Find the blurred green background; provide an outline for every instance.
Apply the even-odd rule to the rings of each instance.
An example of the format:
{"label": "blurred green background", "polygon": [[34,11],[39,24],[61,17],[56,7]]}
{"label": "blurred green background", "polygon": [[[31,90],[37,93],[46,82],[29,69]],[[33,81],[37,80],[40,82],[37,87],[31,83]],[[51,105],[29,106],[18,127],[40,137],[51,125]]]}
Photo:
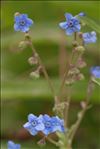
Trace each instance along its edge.
{"label": "blurred green background", "polygon": [[[55,86],[55,90],[58,91],[60,84],[59,77],[63,66],[61,66],[61,48],[63,43],[66,48],[65,53],[66,55],[65,60],[69,59],[72,46],[71,44],[74,37],[67,37],[64,33],[58,26],[59,22],[65,21],[64,14],[66,12],[72,13],[74,16],[80,12],[85,12],[88,16],[99,24],[100,18],[100,1],[1,1],[1,37],[2,35],[1,44],[1,61],[2,89],[1,112],[1,129],[2,149],[7,148],[6,144],[8,139],[15,140],[21,143],[23,149],[32,148],[37,149],[41,148],[36,145],[37,140],[41,139],[40,135],[34,138],[27,133],[21,126],[27,121],[27,114],[32,113],[39,115],[40,113],[44,114],[45,113],[52,115],[53,102],[53,98],[47,83],[47,82],[42,75],[39,80],[30,79],[29,74],[32,70],[32,67],[28,64],[27,60],[31,55],[31,49],[26,49],[22,51],[18,48],[19,42],[24,39],[24,34],[19,32],[15,32],[13,28],[14,22],[14,12],[26,13],[34,20],[34,24],[30,31],[33,40],[34,46],[37,50],[41,57]],[[78,131],[73,144],[73,149],[100,149],[100,99],[99,88],[100,87],[96,86],[92,97],[91,102],[93,106],[87,113]],[[86,68],[84,68],[83,72],[86,76],[86,79],[75,84],[73,87],[74,88],[72,98],[73,102],[70,117],[72,123],[76,120],[77,112],[80,108],[78,103],[85,98],[86,87],[88,82],[89,75],[89,68],[93,65],[99,65],[99,61],[100,51],[99,52],[100,44],[99,36],[97,33],[98,39],[97,43],[86,46],[86,52],[84,58],[88,64]],[[43,149],[56,149],[53,145],[49,144]],[[91,31],[92,29],[87,26],[82,31]]]}

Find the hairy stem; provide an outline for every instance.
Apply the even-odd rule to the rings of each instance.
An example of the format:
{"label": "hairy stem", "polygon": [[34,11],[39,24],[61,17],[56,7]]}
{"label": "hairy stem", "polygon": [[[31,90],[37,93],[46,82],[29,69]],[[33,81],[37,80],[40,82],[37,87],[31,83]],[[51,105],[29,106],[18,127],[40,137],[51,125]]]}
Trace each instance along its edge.
{"label": "hairy stem", "polygon": [[90,80],[88,84],[87,90],[86,99],[84,102],[84,104],[82,108],[81,112],[79,112],[78,118],[76,122],[73,126],[73,130],[70,136],[70,138],[71,144],[76,133],[83,118],[85,114],[85,113],[88,109],[90,101],[90,98],[93,91],[94,86],[93,85],[92,81]]}
{"label": "hairy stem", "polygon": [[53,85],[50,79],[45,67],[40,57],[33,46],[32,40],[30,38],[31,37],[26,38],[26,40],[28,40],[30,46],[33,52],[33,54],[36,53],[37,55],[38,60],[40,65],[41,66],[45,77],[48,82],[49,86],[54,97],[55,97],[55,93]]}

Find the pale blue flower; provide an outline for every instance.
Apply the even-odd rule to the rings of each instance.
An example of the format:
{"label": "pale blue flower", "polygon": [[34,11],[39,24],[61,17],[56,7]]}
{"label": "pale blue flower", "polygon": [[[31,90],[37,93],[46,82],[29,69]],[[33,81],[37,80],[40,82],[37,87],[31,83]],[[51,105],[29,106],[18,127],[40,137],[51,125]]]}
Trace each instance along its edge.
{"label": "pale blue flower", "polygon": [[32,114],[29,114],[28,117],[28,122],[23,125],[23,127],[29,131],[31,135],[35,136],[38,132],[43,130],[44,129],[44,125],[42,121],[43,121],[43,117],[42,119],[43,116],[41,115],[38,117]]}
{"label": "pale blue flower", "polygon": [[30,26],[34,23],[33,22],[30,18],[29,19],[27,14],[26,14],[18,14],[20,15],[15,15],[14,19],[15,21],[14,27],[15,31],[20,31],[25,32],[29,31]]}
{"label": "pale blue flower", "polygon": [[72,16],[72,14],[68,13],[65,14],[66,21],[64,22],[59,23],[59,26],[63,29],[65,30],[67,35],[71,35],[75,32],[79,32],[81,28],[80,22],[77,17]]}
{"label": "pale blue flower", "polygon": [[96,78],[100,78],[100,66],[93,66],[95,67],[91,67],[90,71],[92,75]]}
{"label": "pale blue flower", "polygon": [[85,16],[87,15],[83,12],[80,12],[78,15],[81,17]]}
{"label": "pale blue flower", "polygon": [[54,117],[50,117],[49,115],[45,114],[43,117],[43,121],[45,128],[45,129],[41,131],[46,135],[50,135],[48,134],[53,133],[57,131],[64,132],[64,121],[57,117],[58,116]]}
{"label": "pale blue flower", "polygon": [[91,32],[83,33],[83,40],[85,44],[91,43],[95,43],[97,39],[96,34],[96,32],[94,31]]}
{"label": "pale blue flower", "polygon": [[21,147],[21,145],[20,144],[16,144],[12,141],[8,141],[8,145],[7,143],[8,149],[20,149]]}
{"label": "pale blue flower", "polygon": [[52,117],[53,131],[54,132],[58,131],[63,132],[65,131],[64,124],[64,120],[59,118],[58,116],[54,116],[56,117]]}

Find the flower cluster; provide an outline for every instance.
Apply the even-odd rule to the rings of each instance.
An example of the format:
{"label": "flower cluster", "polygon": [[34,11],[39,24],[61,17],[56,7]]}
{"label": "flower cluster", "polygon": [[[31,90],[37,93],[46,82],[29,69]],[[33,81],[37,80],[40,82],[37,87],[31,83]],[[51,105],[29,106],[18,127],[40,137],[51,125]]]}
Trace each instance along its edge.
{"label": "flower cluster", "polygon": [[90,71],[92,75],[96,78],[100,78],[100,66],[93,66],[95,67],[91,67]]}
{"label": "flower cluster", "polygon": [[[81,23],[77,16],[84,17],[85,15],[85,13],[83,12],[79,13],[79,14],[75,16],[71,16],[73,15],[69,13],[65,13],[65,15],[66,21],[64,22],[59,23],[59,26],[63,29],[64,29],[67,35],[71,35],[76,32],[79,32],[81,29]],[[94,31],[90,32],[89,34],[89,32],[83,33],[82,36],[83,40],[85,44],[91,43],[95,43],[97,39],[96,34],[96,32]]]}
{"label": "flower cluster", "polygon": [[57,131],[63,132],[65,131],[64,126],[64,121],[57,116],[50,117],[49,115],[45,114],[46,115],[41,115],[38,117],[32,114],[29,114],[28,117],[28,122],[23,125],[23,127],[29,131],[31,135],[35,136],[39,131],[44,132],[42,133],[46,135],[46,136],[50,134],[51,133],[53,133]]}
{"label": "flower cluster", "polygon": [[8,149],[20,149],[21,147],[21,145],[20,144],[16,144],[12,141],[8,141],[8,145],[7,143]]}

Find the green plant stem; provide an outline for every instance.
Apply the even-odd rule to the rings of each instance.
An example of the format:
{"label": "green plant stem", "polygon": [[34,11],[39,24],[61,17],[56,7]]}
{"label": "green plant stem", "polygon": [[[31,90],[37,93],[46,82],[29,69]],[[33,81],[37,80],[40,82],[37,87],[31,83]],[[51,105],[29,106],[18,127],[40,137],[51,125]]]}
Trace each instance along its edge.
{"label": "green plant stem", "polygon": [[54,141],[52,138],[48,137],[46,137],[47,140],[56,146],[59,146],[58,142]]}
{"label": "green plant stem", "polygon": [[93,89],[93,85],[91,79],[90,80],[88,84],[87,90],[86,99],[84,102],[84,108],[83,106],[81,112],[79,112],[79,114],[78,118],[76,122],[73,126],[72,132],[70,136],[69,135],[71,144],[72,144],[73,139],[76,133],[83,118],[85,114],[85,113],[88,109],[90,101],[90,99]]}
{"label": "green plant stem", "polygon": [[29,44],[33,52],[33,54],[36,53],[37,55],[38,60],[40,65],[41,66],[45,77],[48,82],[49,86],[54,97],[55,97],[55,93],[53,85],[50,79],[45,67],[40,57],[33,46],[33,44],[30,38],[28,39],[29,43]]}

